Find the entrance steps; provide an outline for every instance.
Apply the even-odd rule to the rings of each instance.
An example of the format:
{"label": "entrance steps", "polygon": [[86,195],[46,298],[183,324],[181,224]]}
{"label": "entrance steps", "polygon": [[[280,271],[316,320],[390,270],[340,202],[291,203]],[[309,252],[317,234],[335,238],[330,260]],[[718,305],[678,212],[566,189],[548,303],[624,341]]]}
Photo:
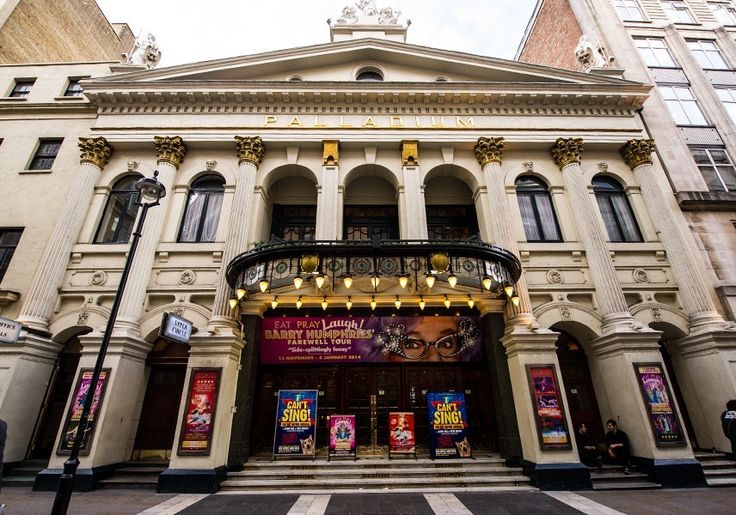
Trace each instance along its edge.
{"label": "entrance steps", "polygon": [[158,477],[169,465],[169,461],[158,461],[146,460],[144,461],[131,461],[127,462],[121,467],[116,469],[112,476],[101,480],[97,483],[97,488],[102,489],[145,489],[156,490],[158,483]]}
{"label": "entrance steps", "polygon": [[726,455],[722,453],[712,452],[696,452],[695,457],[701,462],[708,486],[736,486],[736,461],[731,459],[727,459]]}
{"label": "entrance steps", "polygon": [[471,459],[431,460],[423,456],[417,459],[403,457],[389,460],[385,457],[359,457],[357,461],[339,460],[328,461],[323,456],[313,460],[284,460],[272,461],[268,458],[257,458],[249,460],[242,471],[229,473],[227,479],[220,486],[222,493],[265,493],[277,490],[281,493],[365,492],[370,491],[393,492],[441,492],[507,490],[535,490],[520,468],[507,467],[498,455],[487,454]]}
{"label": "entrance steps", "polygon": [[636,471],[636,469],[632,469],[629,474],[624,474],[624,466],[610,465],[605,464],[600,468],[589,468],[592,486],[593,490],[627,490],[656,489],[661,488],[661,484],[651,481],[647,474]]}
{"label": "entrance steps", "polygon": [[2,486],[33,486],[37,474],[46,467],[48,463],[48,459],[36,459],[34,460],[26,460],[19,463],[11,468],[6,470],[2,476]]}

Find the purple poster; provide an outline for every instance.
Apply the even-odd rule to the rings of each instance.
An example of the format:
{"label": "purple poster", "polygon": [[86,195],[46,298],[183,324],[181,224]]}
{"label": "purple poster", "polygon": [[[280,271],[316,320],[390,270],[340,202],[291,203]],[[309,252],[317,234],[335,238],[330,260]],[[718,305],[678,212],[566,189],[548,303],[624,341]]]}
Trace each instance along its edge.
{"label": "purple poster", "polygon": [[646,406],[655,440],[658,446],[670,444],[675,445],[685,445],[684,435],[679,424],[672,397],[661,365],[656,363],[648,364],[636,363],[634,367],[638,376],[642,395]]}
{"label": "purple poster", "polygon": [[356,428],[355,415],[331,415],[330,421],[329,457],[356,457]]}
{"label": "purple poster", "polygon": [[394,362],[435,362],[480,361],[482,353],[482,335],[479,319],[475,317],[434,317],[355,317],[303,318],[291,317],[267,318],[262,321],[260,338],[261,362],[267,364]]}
{"label": "purple poster", "polygon": [[[64,427],[57,455],[70,454],[75,440],[85,401],[91,384],[93,373],[93,369],[82,369],[78,378],[72,403]],[[80,450],[80,455],[87,455],[90,451],[92,438],[96,425],[96,421],[101,405],[111,369],[107,367],[101,371],[96,386],[92,403]]]}

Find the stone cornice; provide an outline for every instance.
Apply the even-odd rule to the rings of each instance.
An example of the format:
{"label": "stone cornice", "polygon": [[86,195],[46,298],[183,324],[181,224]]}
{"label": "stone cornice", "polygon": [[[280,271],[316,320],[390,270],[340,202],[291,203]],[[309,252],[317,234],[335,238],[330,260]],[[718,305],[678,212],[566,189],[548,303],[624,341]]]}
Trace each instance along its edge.
{"label": "stone cornice", "polygon": [[503,155],[503,151],[505,146],[505,141],[503,137],[494,137],[490,138],[482,137],[477,140],[474,150],[476,157],[481,167],[493,162],[501,163]]}
{"label": "stone cornice", "polygon": [[583,138],[558,138],[550,150],[553,159],[558,167],[561,169],[571,164],[580,164],[583,151]]}
{"label": "stone cornice", "polygon": [[102,169],[104,168],[109,161],[113,153],[113,148],[104,137],[95,137],[93,138],[79,138],[78,146],[81,152],[80,162],[83,163],[88,162]]}
{"label": "stone cornice", "polygon": [[642,165],[653,163],[651,155],[656,147],[653,139],[633,139],[626,142],[620,149],[620,153],[629,167],[633,170]]}
{"label": "stone cornice", "polygon": [[250,137],[245,137],[235,136],[237,155],[239,159],[239,163],[248,162],[253,163],[257,168],[262,161],[265,154],[265,147],[260,136]]}
{"label": "stone cornice", "polygon": [[155,136],[154,141],[158,162],[167,162],[177,168],[180,166],[183,161],[187,151],[187,147],[180,136],[168,137],[161,137]]}

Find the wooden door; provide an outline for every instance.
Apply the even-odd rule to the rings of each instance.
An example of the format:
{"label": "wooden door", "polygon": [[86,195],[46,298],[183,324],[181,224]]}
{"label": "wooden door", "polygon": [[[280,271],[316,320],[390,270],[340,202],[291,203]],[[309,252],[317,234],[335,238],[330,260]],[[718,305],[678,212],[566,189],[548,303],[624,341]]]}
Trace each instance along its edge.
{"label": "wooden door", "polygon": [[344,387],[343,412],[347,414],[354,414],[356,418],[356,439],[358,445],[369,445],[371,441],[371,395],[375,395],[375,390],[372,369],[369,367],[345,367],[343,377]]}
{"label": "wooden door", "polygon": [[141,415],[134,447],[134,451],[155,450],[164,451],[164,456],[172,449],[179,408],[186,371],[186,365],[152,365],[142,408]]}
{"label": "wooden door", "polygon": [[468,437],[473,449],[477,450],[492,451],[497,450],[496,422],[494,418],[494,410],[493,399],[488,374],[485,367],[472,368],[464,367],[462,371],[462,381],[466,404],[468,431]]}

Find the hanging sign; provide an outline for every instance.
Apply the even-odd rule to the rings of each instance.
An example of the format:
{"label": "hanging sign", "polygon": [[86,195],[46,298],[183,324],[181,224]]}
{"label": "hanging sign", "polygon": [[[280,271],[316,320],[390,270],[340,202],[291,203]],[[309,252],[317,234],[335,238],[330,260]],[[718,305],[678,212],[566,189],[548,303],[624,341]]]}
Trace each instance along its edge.
{"label": "hanging sign", "polygon": [[13,320],[7,319],[0,316],[0,343],[7,343],[12,344],[16,343],[21,332],[22,324]]}
{"label": "hanging sign", "polygon": [[410,412],[391,412],[389,415],[389,450],[390,454],[416,454],[415,429],[414,413]]}
{"label": "hanging sign", "polygon": [[191,373],[187,399],[187,405],[180,433],[178,455],[209,455],[210,451],[216,405],[222,368],[194,368]]}
{"label": "hanging sign", "polygon": [[[61,455],[70,454],[75,440],[86,397],[90,387],[94,369],[82,369],[77,381],[71,406],[65,422],[57,454]],[[88,421],[80,450],[80,455],[89,455],[92,439],[96,425],[96,420],[101,407],[108,379],[111,369],[107,368],[101,371],[96,387],[91,408],[88,417]]]}
{"label": "hanging sign", "polygon": [[465,400],[463,392],[427,392],[430,445],[430,455],[432,459],[439,458],[471,458],[471,449],[465,431],[468,426]]}
{"label": "hanging sign", "polygon": [[356,457],[356,424],[355,415],[331,415],[330,420],[329,457]]}
{"label": "hanging sign", "polygon": [[531,396],[534,409],[541,449],[560,448],[572,448],[564,410],[559,391],[554,365],[527,365],[527,373],[530,384]]}
{"label": "hanging sign", "polygon": [[661,363],[634,363],[634,368],[637,375],[641,393],[644,401],[654,438],[657,446],[680,445],[686,445],[684,435],[680,425],[673,399]]}
{"label": "hanging sign", "polygon": [[279,390],[277,403],[273,456],[299,456],[314,457],[316,445],[316,427],[318,390]]}
{"label": "hanging sign", "polygon": [[163,314],[161,326],[160,327],[159,336],[183,344],[188,344],[193,330],[193,325],[191,321],[169,312]]}

